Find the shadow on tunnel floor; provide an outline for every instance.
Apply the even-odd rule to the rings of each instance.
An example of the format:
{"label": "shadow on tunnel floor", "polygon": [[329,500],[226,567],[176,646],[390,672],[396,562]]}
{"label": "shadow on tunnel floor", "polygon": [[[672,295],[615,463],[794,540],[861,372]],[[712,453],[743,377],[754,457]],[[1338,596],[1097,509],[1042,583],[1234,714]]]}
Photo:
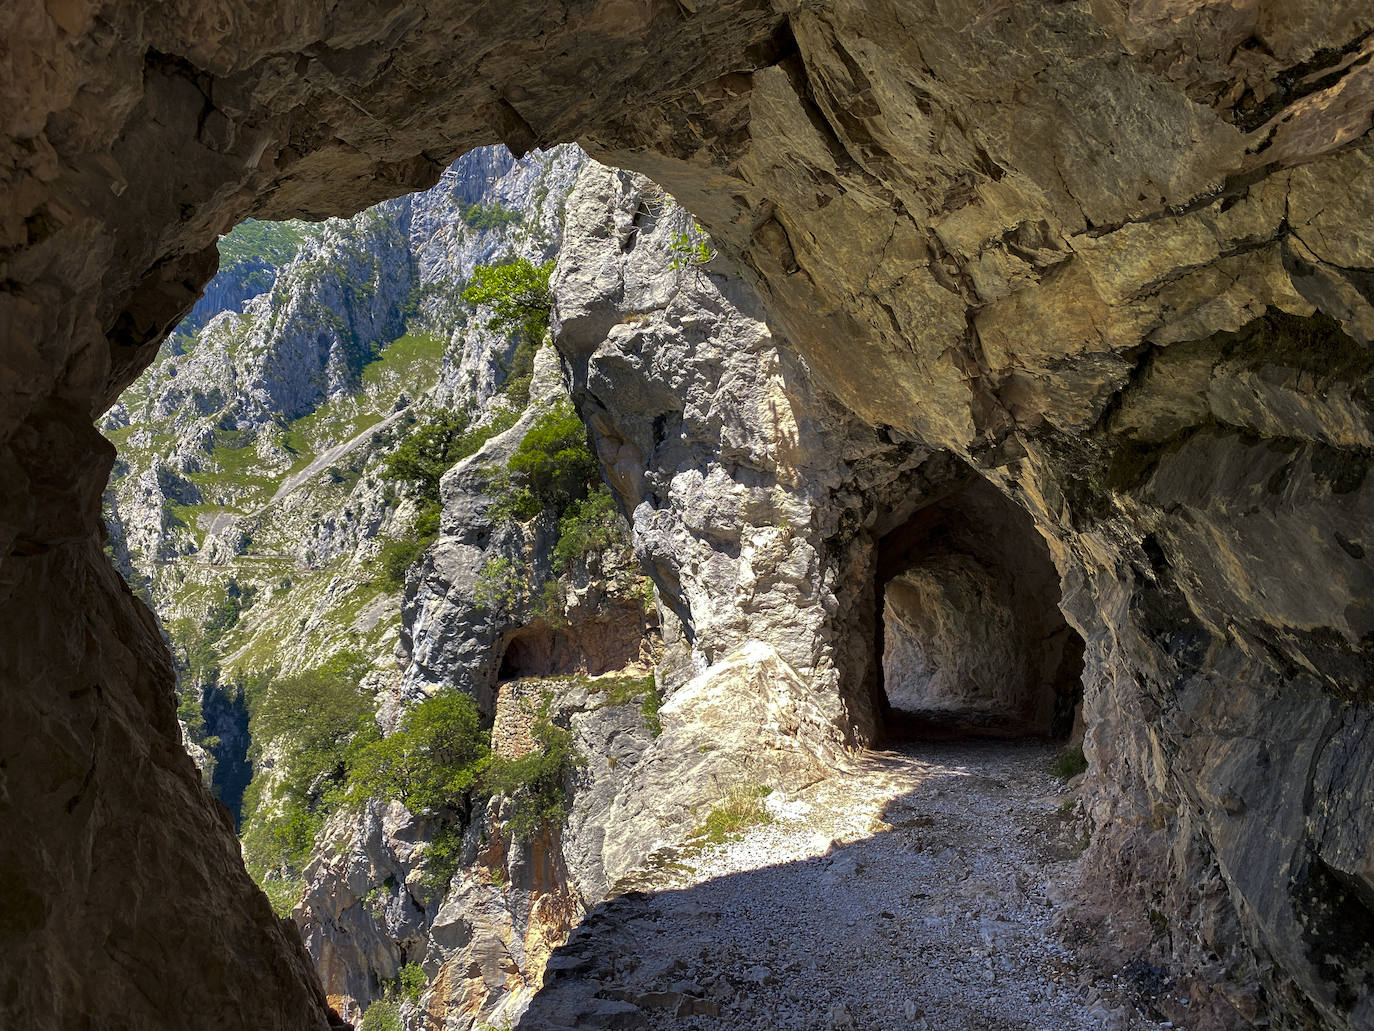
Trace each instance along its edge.
{"label": "shadow on tunnel floor", "polygon": [[847,1028],[1008,1029],[1095,1029],[1103,1026],[1096,1000],[1113,989],[1110,975],[1089,970],[1053,935],[1055,884],[1068,885],[1078,869],[1044,743],[925,744],[885,755],[837,784],[895,787],[864,837],[826,844],[832,812],[813,811],[756,830],[723,850],[736,849],[733,862],[757,861],[758,867],[709,876],[721,854],[695,857],[708,878],[683,887],[627,892],[597,905],[550,959],[540,988],[516,1031],[563,1031],[574,1028],[735,1029]]}

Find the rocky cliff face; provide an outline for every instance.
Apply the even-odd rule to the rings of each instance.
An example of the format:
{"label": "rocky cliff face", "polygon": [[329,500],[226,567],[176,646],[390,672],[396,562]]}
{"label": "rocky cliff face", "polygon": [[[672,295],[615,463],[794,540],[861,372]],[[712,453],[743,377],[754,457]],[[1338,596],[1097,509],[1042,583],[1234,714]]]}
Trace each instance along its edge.
{"label": "rocky cliff face", "polygon": [[[338,214],[433,181],[455,154],[499,137],[521,149],[579,136],[599,157],[649,173],[699,217],[718,247],[746,270],[772,323],[851,416],[903,455],[950,453],[1030,515],[1062,579],[1064,608],[1087,647],[1086,719],[1098,885],[1128,933],[1151,934],[1127,917],[1154,909],[1165,922],[1152,947],[1202,970],[1197,992],[1214,1019],[1371,1026],[1370,691],[1369,447],[1371,14],[1366,3],[1125,4],[848,3],[821,7],[757,2],[592,4],[572,10],[485,3],[431,12],[398,1],[308,11],[113,3],[6,11],[1,320],[7,336],[0,429],[3,654],[0,747],[7,771],[0,881],[10,895],[4,1006],[28,1026],[66,1026],[114,1009],[125,1022],[184,1027],[232,1012],[254,1026],[323,1026],[323,1001],[291,944],[229,858],[209,876],[204,857],[231,855],[232,842],[175,743],[170,670],[151,623],[99,553],[100,493],[113,456],[89,424],[141,370],[214,269],[213,238],[239,218]],[[183,989],[170,1007],[133,988],[140,970]],[[847,679],[825,705],[870,730]],[[52,917],[44,898],[79,898],[80,927]],[[873,643],[846,634],[830,661],[845,666]],[[281,960],[221,973],[218,957],[237,953]]]}
{"label": "rocky cliff face", "polygon": [[[498,414],[514,342],[473,315],[458,295],[477,265],[517,253],[541,260],[556,249],[561,231],[561,204],[583,155],[565,147],[518,162],[500,147],[476,151],[455,164],[433,190],[390,202],[348,221],[246,225],[223,242],[228,267],[169,349],[104,419],[103,428],[122,450],[105,502],[110,552],[159,613],[178,664],[180,713],[207,780],[238,815],[252,750],[243,688],[252,678],[311,670],[346,653],[383,672],[394,671],[404,569],[387,571],[387,556],[409,539],[420,553],[417,504],[385,474],[384,460],[406,434],[446,408],[472,410],[478,421]],[[215,311],[212,303],[238,301],[247,268],[258,292],[236,307]]]}
{"label": "rocky cliff face", "polygon": [[[249,736],[262,705],[261,684],[344,663],[390,728],[417,693],[402,690],[395,661],[406,569],[388,567],[388,550],[413,541],[411,560],[424,551],[419,504],[385,468],[398,443],[448,409],[467,410],[476,426],[492,420],[516,422],[522,401],[505,396],[514,342],[458,297],[477,265],[519,255],[542,260],[559,246],[563,199],[584,156],[570,146],[517,161],[502,147],[476,151],[454,165],[435,188],[323,226],[251,224],[224,241],[226,257],[248,252],[201,304],[202,314],[103,422],[123,450],[105,500],[110,552],[157,611],[177,661],[182,735],[202,775],[250,839],[273,806],[272,787],[290,774],[299,742]],[[404,954],[397,946],[425,933],[445,895],[416,887],[431,909],[415,918],[401,903],[383,908],[377,891],[351,915],[349,885],[365,874],[325,869],[311,885],[301,919],[311,952],[337,1004],[373,998],[394,980]],[[425,876],[420,856],[436,829],[383,802],[323,829],[320,848],[331,858],[351,847],[375,869],[379,854],[393,857],[372,888],[406,883],[407,861]],[[545,361],[536,404],[518,431],[502,437],[512,449],[542,406],[562,393],[557,367]],[[279,909],[290,911],[306,888],[273,869],[265,880]],[[583,603],[594,613],[612,578],[581,568]],[[242,265],[269,278],[255,296],[239,300]],[[633,601],[636,657],[644,619],[643,592],[627,570]],[[216,297],[243,309],[212,310]]]}

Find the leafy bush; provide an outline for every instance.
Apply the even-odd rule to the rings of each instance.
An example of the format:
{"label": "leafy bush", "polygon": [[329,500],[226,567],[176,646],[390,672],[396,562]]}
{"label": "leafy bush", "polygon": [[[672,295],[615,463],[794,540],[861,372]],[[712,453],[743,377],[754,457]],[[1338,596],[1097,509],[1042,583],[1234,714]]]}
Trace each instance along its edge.
{"label": "leafy bush", "polygon": [[441,891],[445,889],[460,865],[463,842],[462,827],[452,824],[447,824],[431,837],[424,854],[427,869],[422,882],[433,891]]}
{"label": "leafy bush", "polygon": [[384,739],[374,734],[359,737],[347,756],[350,799],[361,800],[369,797],[401,801],[411,811],[463,809],[489,758],[489,735],[480,729],[478,709],[469,697],[450,691],[437,694],[410,709],[403,717],[396,731]]}
{"label": "leafy bush", "polygon": [[669,267],[677,270],[704,266],[716,257],[716,252],[706,231],[693,220],[689,229],[673,236],[668,246],[674,255]]}
{"label": "leafy bush", "polygon": [[300,898],[305,886],[303,878],[288,878],[261,881],[260,886],[266,895],[275,913],[282,918],[289,917],[297,902]]}
{"label": "leafy bush", "polygon": [[259,699],[250,698],[250,732],[253,742],[288,742],[290,747],[289,773],[283,778],[281,791],[287,797],[300,800],[318,799],[321,790],[320,779],[342,772],[345,747],[361,726],[373,716],[373,700],[358,691],[356,669],[328,665],[306,673],[272,681]]}
{"label": "leafy bush", "polygon": [[559,536],[552,553],[554,571],[560,575],[564,574],[589,552],[604,550],[614,544],[627,543],[622,522],[616,510],[609,489],[599,482],[583,500],[570,502],[559,519]]}
{"label": "leafy bush", "polygon": [[478,608],[505,611],[513,609],[522,602],[528,583],[528,577],[522,564],[505,557],[495,557],[485,564],[474,585],[474,599]]}
{"label": "leafy bush", "polygon": [[451,466],[471,452],[464,449],[472,417],[467,412],[442,412],[432,422],[414,429],[397,450],[388,456],[382,472],[384,477],[406,482],[416,497],[436,503],[440,500],[439,487],[441,477]]}
{"label": "leafy bush", "polygon": [[484,205],[475,203],[464,207],[462,213],[463,220],[470,227],[480,230],[495,230],[519,223],[523,217],[520,212],[506,207],[497,202]]}
{"label": "leafy bush", "polygon": [[313,849],[315,838],[323,822],[322,816],[311,812],[303,803],[290,799],[277,811],[256,818],[246,825],[243,836],[245,862],[251,872],[265,887],[272,880],[268,876],[289,878],[293,872],[303,871]]}
{"label": "leafy bush", "polygon": [[206,728],[200,696],[199,685],[188,682],[188,678],[183,678],[177,685],[179,702],[177,710],[178,719],[186,725],[188,735],[193,742],[202,743]]}
{"label": "leafy bush", "polygon": [[389,999],[376,1000],[368,1006],[358,1027],[358,1031],[405,1031],[398,1001]]}
{"label": "leafy bush", "polygon": [[568,816],[568,781],[575,767],[585,764],[585,759],[575,750],[572,732],[556,726],[548,716],[552,695],[545,698],[532,728],[532,736],[536,745],[532,751],[517,759],[494,757],[484,781],[491,792],[505,795],[512,801],[512,811],[506,826],[515,840],[529,839],[543,829],[561,825]]}
{"label": "leafy bush", "polygon": [[422,556],[434,539],[425,535],[418,535],[413,537],[395,538],[385,541],[375,561],[380,583],[389,590],[396,590],[404,585],[406,573],[413,564]]}
{"label": "leafy bush", "polygon": [[486,425],[470,429],[470,416],[466,413],[440,413],[432,423],[413,430],[399,448],[388,457],[381,473],[382,478],[401,481],[407,485],[412,495],[437,505],[440,499],[439,488],[442,475],[456,463],[474,454],[490,439],[506,431],[518,421],[519,411],[505,410],[496,414]]}
{"label": "leafy bush", "polygon": [[533,600],[532,615],[535,619],[541,619],[553,627],[559,628],[569,625],[564,609],[564,597],[560,582],[555,578],[551,578],[543,583]]}
{"label": "leafy bush", "polygon": [[522,440],[508,463],[510,482],[508,493],[509,510],[519,518],[530,518],[542,508],[552,508],[561,515],[572,502],[587,497],[590,487],[599,480],[599,465],[587,442],[586,431],[572,404],[561,397],[549,410],[538,418]]}
{"label": "leafy bush", "polygon": [[428,984],[428,979],[419,963],[408,963],[401,968],[398,977],[398,986],[402,997],[414,1002],[418,1002]]}
{"label": "leafy bush", "polygon": [[476,267],[468,286],[463,293],[463,298],[468,304],[489,306],[493,313],[487,328],[509,332],[521,332],[529,342],[536,343],[546,334],[551,304],[549,278],[554,266],[552,261],[537,265],[523,258],[501,264]]}
{"label": "leafy bush", "polygon": [[406,573],[438,536],[440,523],[439,483],[443,475],[451,466],[477,452],[488,440],[510,428],[519,418],[519,412],[504,409],[482,427],[470,428],[470,417],[465,413],[443,413],[433,422],[414,431],[388,459],[382,471],[383,478],[402,481],[421,503],[411,535],[392,539],[384,543],[376,560],[379,583],[393,591],[403,586]]}
{"label": "leafy bush", "polygon": [[528,407],[537,345],[530,336],[522,335],[509,362],[502,364],[504,379],[499,390],[516,408],[522,410]]}

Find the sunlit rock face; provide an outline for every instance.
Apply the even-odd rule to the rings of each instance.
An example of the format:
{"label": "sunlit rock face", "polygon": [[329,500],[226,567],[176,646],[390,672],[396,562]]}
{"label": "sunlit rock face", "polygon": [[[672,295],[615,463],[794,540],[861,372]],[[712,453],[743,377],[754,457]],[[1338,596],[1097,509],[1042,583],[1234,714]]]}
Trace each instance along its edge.
{"label": "sunlit rock face", "polygon": [[1146,5],[858,0],[815,7],[761,2],[418,5],[352,2],[323,7],[114,3],[8,8],[0,17],[1,212],[0,627],[4,936],[0,1007],[6,1024],[55,1029],[103,1019],[134,1026],[324,1026],[324,1001],[299,952],[235,863],[233,841],[178,747],[168,669],[155,628],[99,554],[99,495],[113,457],[91,427],[214,271],[213,238],[238,218],[336,215],[432,182],[457,152],[500,138],[517,149],[579,137],[597,157],[647,172],[691,209],[758,288],[762,311],[852,417],[905,448],[952,451],[1031,515],[1062,577],[1064,609],[1088,646],[1084,711],[1093,788],[1093,867],[1124,935],[1139,926],[1144,950],[1194,971],[1198,1020],[1374,1026],[1371,710],[1374,706],[1370,354],[1374,257],[1373,9],[1356,0]]}

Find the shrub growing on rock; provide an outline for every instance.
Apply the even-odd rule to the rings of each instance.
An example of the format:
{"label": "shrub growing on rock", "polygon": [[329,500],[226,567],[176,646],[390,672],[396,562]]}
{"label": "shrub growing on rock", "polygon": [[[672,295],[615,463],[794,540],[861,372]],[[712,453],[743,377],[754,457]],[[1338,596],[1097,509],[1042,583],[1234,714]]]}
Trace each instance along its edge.
{"label": "shrub growing on rock", "polygon": [[609,489],[603,484],[597,484],[583,500],[570,502],[559,519],[559,538],[552,551],[553,567],[556,573],[563,575],[588,553],[602,551],[614,544],[627,543],[623,525],[617,513]]}
{"label": "shrub growing on rock", "polygon": [[412,1002],[418,1002],[428,984],[428,979],[419,963],[409,963],[402,967],[398,976],[398,987],[402,996]]}
{"label": "shrub growing on rock", "polygon": [[399,800],[412,812],[465,809],[470,795],[489,759],[489,734],[481,729],[478,711],[471,698],[452,691],[439,693],[407,711],[395,732],[383,739],[375,731],[357,738],[347,757],[351,799],[358,801],[371,797],[386,800]]}
{"label": "shrub growing on rock", "polygon": [[390,999],[376,1000],[368,1006],[359,1025],[359,1031],[404,1031],[404,1024],[398,1002]]}
{"label": "shrub growing on rock", "polygon": [[500,391],[517,407],[522,409],[528,405],[535,352],[547,334],[551,303],[549,278],[554,266],[552,261],[537,265],[523,258],[488,266],[478,266],[462,296],[468,304],[489,306],[492,314],[487,323],[488,328],[516,335],[518,339],[511,360],[504,366],[505,380]]}
{"label": "shrub growing on rock", "polygon": [[509,610],[516,607],[524,600],[528,586],[528,573],[523,563],[507,557],[494,557],[485,564],[474,585],[474,599],[479,609]]}
{"label": "shrub growing on rock", "polygon": [[472,428],[468,413],[440,413],[433,422],[416,428],[387,460],[382,472],[383,478],[400,482],[421,504],[410,534],[390,539],[384,543],[375,561],[378,581],[389,590],[399,589],[404,583],[406,572],[438,537],[440,514],[440,479],[456,463],[476,453],[488,440],[510,428],[520,416],[516,411],[506,410],[497,413],[486,425]]}
{"label": "shrub growing on rock", "polygon": [[549,695],[541,706],[531,731],[536,747],[518,759],[494,758],[485,779],[485,785],[491,792],[505,795],[511,800],[512,808],[506,827],[514,840],[525,840],[545,829],[559,826],[567,819],[569,780],[575,768],[585,764],[585,759],[576,751],[572,732],[554,724],[548,714],[552,699]]}
{"label": "shrub growing on rock", "polygon": [[439,502],[439,485],[441,476],[464,455],[464,444],[472,420],[468,412],[440,412],[431,422],[414,428],[399,447],[386,460],[383,476],[404,482],[416,497],[424,501]]}
{"label": "shrub growing on rock", "polygon": [[598,463],[587,441],[585,429],[570,401],[561,397],[528,431],[508,463],[509,484],[505,487],[501,507],[503,512],[517,519],[530,519],[547,507],[562,515],[573,502],[585,498],[591,488],[599,479]]}
{"label": "shrub growing on rock", "polygon": [[[269,894],[279,912],[289,909],[294,900],[292,888],[309,857],[317,833],[328,813],[337,805],[346,770],[345,752],[360,728],[372,723],[373,701],[357,688],[365,665],[356,654],[344,652],[314,670],[288,677],[263,675],[248,682],[247,695],[255,774],[243,797],[243,857],[250,872]],[[259,766],[263,753],[271,748],[282,755],[275,765]]]}

